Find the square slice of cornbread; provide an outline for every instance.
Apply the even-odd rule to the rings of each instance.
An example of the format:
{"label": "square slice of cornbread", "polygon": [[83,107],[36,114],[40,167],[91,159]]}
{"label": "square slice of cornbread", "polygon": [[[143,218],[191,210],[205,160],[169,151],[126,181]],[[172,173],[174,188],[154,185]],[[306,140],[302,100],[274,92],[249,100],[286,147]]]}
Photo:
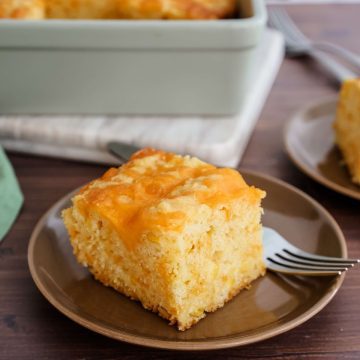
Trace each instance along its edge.
{"label": "square slice of cornbread", "polygon": [[336,138],[336,142],[343,155],[346,164],[352,177],[352,181],[360,186],[360,79],[351,79],[345,81],[342,86],[337,107],[336,116],[334,126]]}
{"label": "square slice of cornbread", "polygon": [[118,168],[112,168],[101,177],[84,187],[72,200],[72,206],[63,211],[63,219],[68,230],[75,255],[80,263],[88,267],[96,279],[133,299],[139,300],[145,308],[158,313],[182,330],[187,329],[204,317],[207,312],[215,311],[266,271],[262,257],[261,199],[265,196],[265,192],[254,187],[248,186],[236,170],[216,167],[189,156],[181,156],[151,149],[144,149],[134,155],[128,163]]}

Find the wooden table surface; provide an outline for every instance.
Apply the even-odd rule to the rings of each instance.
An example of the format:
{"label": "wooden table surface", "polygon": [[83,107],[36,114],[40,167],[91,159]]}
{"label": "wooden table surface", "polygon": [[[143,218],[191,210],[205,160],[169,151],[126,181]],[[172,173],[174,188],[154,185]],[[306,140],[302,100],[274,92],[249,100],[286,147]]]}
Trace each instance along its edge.
{"label": "wooden table surface", "polygon": [[[144,358],[179,359],[186,357],[197,359],[215,358],[220,359],[268,358],[283,359],[319,358],[324,359],[360,359],[360,270],[349,272],[342,287],[337,295],[326,308],[313,318],[297,328],[271,339],[252,345],[219,351],[190,353],[180,353],[139,347],[115,341],[87,330],[68,319],[51,306],[38,291],[30,276],[26,256],[28,243],[31,231],[42,214],[58,199],[76,187],[103,173],[105,167],[15,154],[9,154],[25,196],[25,205],[15,225],[0,247],[0,359],[140,359]],[[336,90],[326,76],[309,60],[286,60],[281,69],[240,167],[257,170],[280,178],[302,189],[323,204],[336,219],[345,233],[350,257],[360,258],[360,203],[337,194],[314,182],[294,167],[285,154],[282,144],[282,132],[283,126],[293,111],[310,101],[335,94]],[[339,43],[360,54],[360,5],[317,5],[289,6],[289,11],[306,33],[314,38],[325,39]]]}

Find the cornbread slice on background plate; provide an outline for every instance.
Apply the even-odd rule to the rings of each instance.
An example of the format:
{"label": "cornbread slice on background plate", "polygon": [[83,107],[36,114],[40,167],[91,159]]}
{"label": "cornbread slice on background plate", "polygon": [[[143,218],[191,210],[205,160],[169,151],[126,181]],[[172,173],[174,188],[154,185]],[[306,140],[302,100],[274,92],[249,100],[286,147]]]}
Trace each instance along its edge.
{"label": "cornbread slice on background plate", "polygon": [[336,138],[336,142],[341,151],[354,183],[360,185],[360,79],[351,79],[345,81],[341,88],[334,126]]}
{"label": "cornbread slice on background plate", "polygon": [[151,149],[144,149],[134,155],[128,163],[117,169],[112,168],[99,179],[88,184],[72,200],[73,206],[63,211],[63,216],[77,260],[89,269],[98,280],[135,300],[140,300],[144,307],[158,313],[182,330],[186,330],[205,316],[206,312],[211,312],[222,306],[242,289],[248,287],[252,281],[266,272],[262,257],[261,199],[266,195],[264,191],[248,186],[236,170],[216,167],[189,156],[181,156]]}

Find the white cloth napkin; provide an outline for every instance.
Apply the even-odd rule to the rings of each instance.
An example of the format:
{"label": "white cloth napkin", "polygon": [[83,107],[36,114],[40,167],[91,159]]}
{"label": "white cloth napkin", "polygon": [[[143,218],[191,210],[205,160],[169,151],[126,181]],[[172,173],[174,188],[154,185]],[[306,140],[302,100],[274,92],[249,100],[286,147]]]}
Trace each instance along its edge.
{"label": "white cloth napkin", "polygon": [[245,101],[240,112],[234,116],[217,117],[203,116],[190,117],[122,116],[32,116],[0,116],[0,142],[5,149],[41,155],[110,164],[119,163],[113,156],[107,153],[106,146],[109,141],[119,141],[136,145],[140,147],[149,146],[184,154],[192,154],[206,161],[225,166],[236,166],[240,160],[261,110],[269,92],[283,58],[283,39],[276,31],[268,30],[265,34],[262,44],[259,48],[257,57],[258,63]]}

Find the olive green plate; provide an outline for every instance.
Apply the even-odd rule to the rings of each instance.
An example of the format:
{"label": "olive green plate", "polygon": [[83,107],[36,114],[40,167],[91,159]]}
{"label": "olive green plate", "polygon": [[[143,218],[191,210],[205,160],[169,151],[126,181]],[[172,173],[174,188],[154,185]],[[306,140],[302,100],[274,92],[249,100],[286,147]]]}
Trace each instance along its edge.
{"label": "olive green plate", "polygon": [[298,168],[316,181],[340,193],[358,200],[360,200],[360,187],[351,182],[349,173],[343,162],[340,152],[334,142],[334,134],[332,126],[335,116],[337,99],[330,99],[324,101],[315,103],[305,107],[299,111],[294,115],[285,129],[284,136],[284,141],[286,150],[290,158]]}
{"label": "olive green plate", "polygon": [[[41,219],[34,230],[29,244],[28,257],[31,274],[40,291],[57,309],[76,322],[94,331],[118,340],[141,345],[160,348],[184,350],[204,350],[231,347],[252,343],[269,338],[294,328],[318,313],[333,297],[343,282],[344,275],[336,277],[286,277],[269,272],[262,278],[255,281],[250,289],[243,291],[221,309],[208,315],[191,329],[181,332],[168,325],[166,321],[146,310],[137,302],[132,301],[113,290],[102,285],[93,279],[89,272],[75,261],[60,214],[61,210],[69,205],[72,194],[67,195],[53,206]],[[304,250],[325,255],[347,257],[345,240],[340,229],[334,220],[324,208],[301,191],[285,183],[270,177],[243,171],[246,181],[267,191],[267,196],[263,203],[265,211],[263,224],[274,228],[296,245]]]}

